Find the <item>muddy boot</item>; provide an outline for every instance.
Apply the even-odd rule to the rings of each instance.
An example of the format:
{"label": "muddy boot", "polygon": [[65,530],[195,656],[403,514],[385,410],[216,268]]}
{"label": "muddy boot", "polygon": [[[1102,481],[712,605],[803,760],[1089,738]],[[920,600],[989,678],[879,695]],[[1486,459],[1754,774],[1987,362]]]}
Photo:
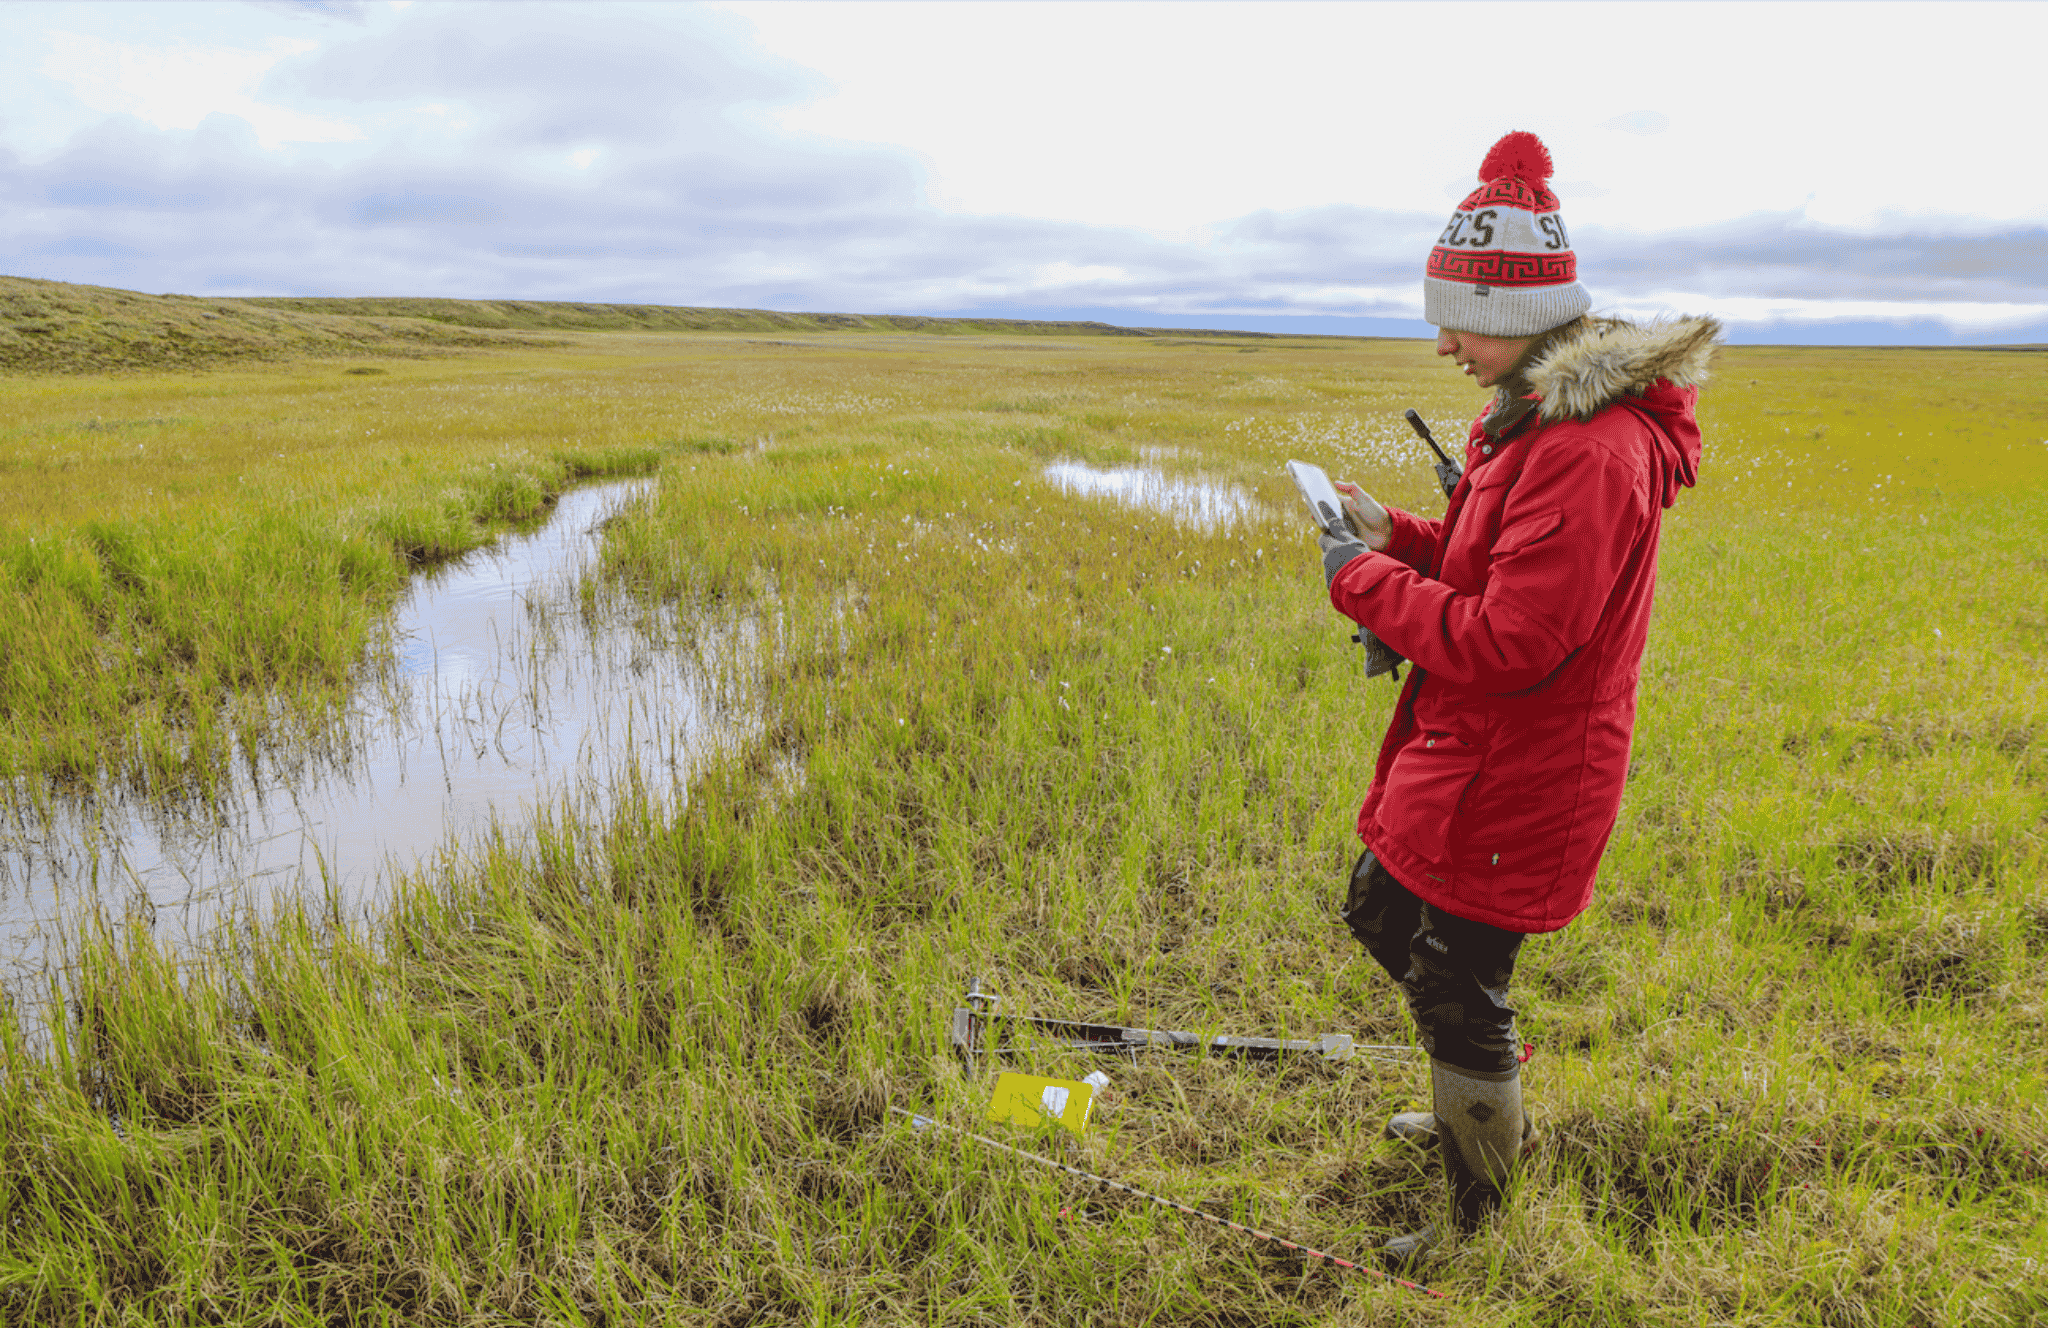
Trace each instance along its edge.
{"label": "muddy boot", "polygon": [[1455,1228],[1461,1235],[1475,1232],[1484,1218],[1500,1206],[1514,1165],[1521,1153],[1524,1124],[1519,1067],[1496,1073],[1466,1071],[1441,1062],[1432,1062],[1433,1094]]}
{"label": "muddy boot", "polygon": [[1409,1143],[1424,1150],[1436,1148],[1438,1141],[1438,1129],[1435,1114],[1431,1111],[1400,1112],[1389,1118],[1382,1132],[1387,1140]]}
{"label": "muddy boot", "polygon": [[[1436,1127],[1433,1132],[1443,1154],[1454,1232],[1464,1236],[1476,1231],[1486,1215],[1499,1207],[1513,1166],[1533,1128],[1522,1110],[1519,1068],[1499,1073],[1478,1073],[1431,1061],[1434,1112],[1427,1114]],[[1388,1263],[1407,1264],[1428,1257],[1443,1241],[1437,1226],[1429,1226],[1388,1241],[1379,1250]],[[1426,1113],[1402,1113],[1412,1118]]]}
{"label": "muddy boot", "polygon": [[1426,1260],[1433,1254],[1439,1243],[1435,1225],[1425,1225],[1418,1230],[1389,1240],[1379,1247],[1379,1255],[1384,1264],[1394,1269],[1399,1270]]}
{"label": "muddy boot", "polygon": [[[1425,1151],[1437,1148],[1439,1141],[1438,1123],[1434,1111],[1401,1112],[1389,1118],[1382,1130],[1387,1140],[1408,1143]],[[1535,1145],[1535,1134],[1532,1120],[1525,1111],[1521,1139],[1521,1151],[1526,1155]]]}

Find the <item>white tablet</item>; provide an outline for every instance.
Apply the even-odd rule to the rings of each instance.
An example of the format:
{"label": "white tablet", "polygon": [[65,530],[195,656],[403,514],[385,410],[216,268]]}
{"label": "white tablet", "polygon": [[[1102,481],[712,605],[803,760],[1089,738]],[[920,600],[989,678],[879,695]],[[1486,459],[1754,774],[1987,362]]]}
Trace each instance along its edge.
{"label": "white tablet", "polygon": [[1323,470],[1313,464],[1291,459],[1286,463],[1288,471],[1300,491],[1314,522],[1327,533],[1349,537],[1353,534],[1343,508],[1342,499]]}

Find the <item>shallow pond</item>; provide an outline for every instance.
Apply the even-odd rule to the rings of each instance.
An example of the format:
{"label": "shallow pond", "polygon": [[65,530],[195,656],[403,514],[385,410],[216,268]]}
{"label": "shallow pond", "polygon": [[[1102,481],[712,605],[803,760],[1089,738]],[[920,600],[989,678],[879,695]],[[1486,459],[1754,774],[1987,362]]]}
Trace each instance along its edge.
{"label": "shallow pond", "polygon": [[1108,497],[1124,505],[1161,511],[1184,523],[1208,530],[1245,521],[1263,511],[1263,506],[1248,491],[1237,486],[1169,475],[1155,466],[1129,466],[1100,469],[1078,461],[1059,461],[1044,468],[1043,477],[1064,491],[1085,496]]}
{"label": "shallow pond", "polygon": [[652,642],[639,627],[584,603],[576,588],[596,555],[602,522],[653,485],[641,480],[588,486],[565,493],[542,525],[416,577],[392,624],[392,661],[364,671],[351,710],[346,748],[301,759],[290,773],[253,775],[242,761],[227,795],[200,817],[121,798],[58,802],[39,814],[12,807],[0,832],[0,981],[8,985],[62,963],[65,939],[92,910],[141,918],[170,937],[196,937],[230,905],[263,905],[283,893],[329,897],[352,912],[371,901],[392,876],[500,833],[515,841],[529,834],[534,815],[565,807],[601,816],[618,792],[638,783],[657,803],[673,798],[699,758],[733,728],[713,703],[695,651]]}

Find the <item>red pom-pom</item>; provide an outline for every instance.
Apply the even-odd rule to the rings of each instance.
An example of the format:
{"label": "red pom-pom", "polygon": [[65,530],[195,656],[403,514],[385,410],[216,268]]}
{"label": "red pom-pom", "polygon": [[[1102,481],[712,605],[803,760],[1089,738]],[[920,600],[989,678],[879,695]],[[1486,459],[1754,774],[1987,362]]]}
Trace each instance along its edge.
{"label": "red pom-pom", "polygon": [[1539,188],[1553,173],[1554,167],[1548,150],[1534,134],[1523,131],[1514,131],[1503,136],[1487,154],[1479,170],[1478,179],[1483,183],[1511,177]]}

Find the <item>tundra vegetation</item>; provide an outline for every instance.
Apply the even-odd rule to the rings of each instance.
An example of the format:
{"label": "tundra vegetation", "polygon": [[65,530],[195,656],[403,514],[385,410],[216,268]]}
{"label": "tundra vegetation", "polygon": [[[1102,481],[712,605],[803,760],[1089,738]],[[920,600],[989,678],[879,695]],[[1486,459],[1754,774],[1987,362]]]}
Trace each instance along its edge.
{"label": "tundra vegetation", "polygon": [[[1526,948],[1517,982],[1540,1145],[1498,1227],[1427,1275],[1441,1302],[1344,1274],[890,1118],[893,1105],[972,1124],[987,1095],[947,1054],[946,1015],[977,976],[1019,1010],[1179,1028],[1406,1041],[1406,1014],[1332,914],[1392,685],[1363,681],[1278,463],[1299,455],[1425,514],[1443,506],[1399,412],[1412,404],[1451,438],[1480,398],[1415,342],[819,326],[581,329],[563,316],[435,308],[410,340],[350,320],[408,318],[403,301],[342,312],[223,303],[240,319],[302,317],[362,350],[176,355],[177,371],[17,374],[0,385],[0,756],[14,801],[122,797],[201,805],[225,764],[324,740],[410,567],[470,549],[583,474],[654,471],[655,492],[611,524],[584,598],[671,641],[745,620],[754,651],[722,660],[760,717],[747,741],[706,758],[682,802],[624,799],[604,824],[547,819],[531,847],[490,846],[414,874],[374,916],[335,908],[311,882],[303,909],[249,914],[196,950],[113,915],[73,939],[71,961],[0,1020],[0,1318],[11,1323],[1681,1324],[1960,1325],[2039,1322],[2048,1312],[2048,885],[2048,605],[2048,405],[2039,353],[1735,348],[1704,397],[1705,473],[1669,516],[1632,781],[1590,914]],[[1428,1217],[1441,1190],[1431,1162],[1378,1138],[1384,1115],[1420,1104],[1419,1065],[1281,1065],[1163,1057],[1118,1064],[1086,1137],[1014,1137],[1085,1167],[1348,1256]],[[1248,491],[1251,515],[1216,527],[1061,491],[1042,477],[1050,461],[1147,467]],[[1016,1067],[1078,1076],[1091,1064],[1047,1050]]]}

